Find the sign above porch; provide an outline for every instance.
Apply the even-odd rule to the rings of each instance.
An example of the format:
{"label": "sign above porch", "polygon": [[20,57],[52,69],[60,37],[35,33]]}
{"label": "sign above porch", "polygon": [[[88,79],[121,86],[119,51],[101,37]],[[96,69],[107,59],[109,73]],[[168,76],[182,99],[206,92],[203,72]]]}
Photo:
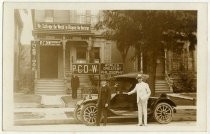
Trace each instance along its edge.
{"label": "sign above porch", "polygon": [[80,24],[64,23],[57,23],[41,22],[37,22],[35,26],[35,30],[40,30],[55,31],[64,31],[79,32],[90,32],[90,24]]}
{"label": "sign above porch", "polygon": [[32,40],[33,44],[43,46],[62,46],[62,42],[59,40],[42,40],[38,41],[33,41]]}

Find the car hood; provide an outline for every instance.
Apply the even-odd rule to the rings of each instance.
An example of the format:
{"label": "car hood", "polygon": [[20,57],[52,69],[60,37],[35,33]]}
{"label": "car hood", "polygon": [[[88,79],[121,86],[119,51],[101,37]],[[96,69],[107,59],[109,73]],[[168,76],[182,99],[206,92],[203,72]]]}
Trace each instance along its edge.
{"label": "car hood", "polygon": [[[114,76],[114,78],[131,78],[136,79],[136,78],[139,73],[140,72],[131,72],[133,73],[129,73],[120,75]],[[149,77],[149,75],[147,74],[143,74],[143,78],[146,79],[150,78]]]}
{"label": "car hood", "polygon": [[85,96],[83,100],[77,101],[76,105],[81,105],[81,104],[89,101],[93,101],[98,99],[97,95],[95,95],[87,96],[89,95]]}

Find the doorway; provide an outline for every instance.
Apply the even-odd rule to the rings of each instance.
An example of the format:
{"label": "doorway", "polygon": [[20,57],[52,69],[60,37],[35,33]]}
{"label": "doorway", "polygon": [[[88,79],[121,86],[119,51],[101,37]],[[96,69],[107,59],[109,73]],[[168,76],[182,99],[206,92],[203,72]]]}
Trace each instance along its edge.
{"label": "doorway", "polygon": [[41,46],[40,49],[40,78],[58,78],[58,47],[50,46]]}

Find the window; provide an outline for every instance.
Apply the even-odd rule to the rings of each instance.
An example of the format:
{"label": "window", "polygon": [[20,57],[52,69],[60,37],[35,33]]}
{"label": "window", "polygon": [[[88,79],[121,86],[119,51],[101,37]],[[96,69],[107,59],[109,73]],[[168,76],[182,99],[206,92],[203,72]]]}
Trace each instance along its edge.
{"label": "window", "polygon": [[94,50],[95,59],[99,59],[100,57],[100,48],[99,47],[95,47],[93,48]]}
{"label": "window", "polygon": [[77,15],[78,21],[76,22],[84,24],[86,23],[86,11],[84,10],[79,10],[77,11]]}
{"label": "window", "polygon": [[77,18],[76,13],[76,11],[74,10],[70,10],[70,23],[76,23],[77,19],[75,18]]}
{"label": "window", "polygon": [[53,10],[45,10],[45,22],[53,22],[53,18],[54,14]]}
{"label": "window", "polygon": [[100,48],[99,47],[95,47],[91,49],[93,49],[93,57],[92,58],[94,59],[94,63],[99,63],[100,55]]}
{"label": "window", "polygon": [[86,23],[89,24],[91,23],[91,12],[92,11],[88,10],[86,12]]}
{"label": "window", "polygon": [[78,63],[85,63],[86,61],[86,47],[77,47],[76,54],[76,56],[77,60],[76,58],[77,62]]}
{"label": "window", "polygon": [[70,21],[70,12],[67,10],[54,10],[53,17],[54,15],[54,22],[57,23],[69,23]]}
{"label": "window", "polygon": [[99,19],[99,11],[97,10],[92,10],[91,13],[91,25],[94,26],[96,25]]}

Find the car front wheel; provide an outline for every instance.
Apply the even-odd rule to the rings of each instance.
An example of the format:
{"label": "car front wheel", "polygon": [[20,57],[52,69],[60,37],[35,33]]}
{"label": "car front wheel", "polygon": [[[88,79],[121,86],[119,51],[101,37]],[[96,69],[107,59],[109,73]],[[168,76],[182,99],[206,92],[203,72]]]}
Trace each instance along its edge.
{"label": "car front wheel", "polygon": [[173,110],[171,106],[172,105],[170,105],[167,103],[162,102],[158,104],[157,105],[155,108],[154,112],[153,116],[154,114],[154,119],[158,122],[162,124],[166,124],[172,121],[173,115]]}
{"label": "car front wheel", "polygon": [[81,118],[81,108],[79,106],[75,106],[77,107],[74,109],[74,117],[77,122],[81,122],[82,121]]}
{"label": "car front wheel", "polygon": [[82,109],[81,112],[81,114],[82,118],[81,118],[83,123],[90,126],[91,125],[95,125],[96,121],[97,108],[95,103],[87,103],[89,104],[85,104]]}

